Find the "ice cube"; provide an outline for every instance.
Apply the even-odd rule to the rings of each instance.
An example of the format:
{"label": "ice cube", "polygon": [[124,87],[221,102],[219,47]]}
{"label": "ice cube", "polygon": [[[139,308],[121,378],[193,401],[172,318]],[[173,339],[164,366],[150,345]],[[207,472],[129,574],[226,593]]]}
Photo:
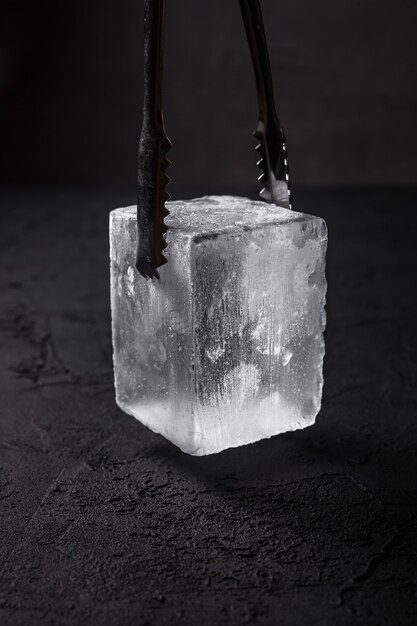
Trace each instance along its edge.
{"label": "ice cube", "polygon": [[136,228],[136,207],[120,208],[110,213],[112,318],[116,399],[122,409],[190,454],[205,455],[313,424],[321,405],[326,293],[325,264],[328,228],[322,219],[249,199],[224,196],[212,196],[189,201],[168,202],[167,263],[160,268],[160,280],[146,280],[135,270]]}

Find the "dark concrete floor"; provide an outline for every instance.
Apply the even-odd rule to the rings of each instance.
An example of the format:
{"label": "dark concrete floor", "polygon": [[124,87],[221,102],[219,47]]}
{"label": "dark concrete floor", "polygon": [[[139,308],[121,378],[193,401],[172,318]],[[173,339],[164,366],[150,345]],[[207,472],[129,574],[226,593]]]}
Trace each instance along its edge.
{"label": "dark concrete floor", "polygon": [[417,191],[299,192],[297,206],[327,218],[330,235],[328,262],[328,320],[324,402],[316,426],[206,458],[190,458],[115,407],[112,374],[108,276],[108,210],[130,200],[122,193],[100,191],[2,191],[1,195],[0,426],[0,625],[260,624],[288,625],[415,624],[417,617],[417,485],[417,262]]}

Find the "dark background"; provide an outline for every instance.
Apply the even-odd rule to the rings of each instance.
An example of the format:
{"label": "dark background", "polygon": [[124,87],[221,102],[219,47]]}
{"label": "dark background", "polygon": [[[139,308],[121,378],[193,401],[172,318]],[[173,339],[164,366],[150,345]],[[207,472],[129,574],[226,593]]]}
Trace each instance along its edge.
{"label": "dark background", "polygon": [[[0,12],[0,626],[260,625],[265,626],[415,626],[417,611],[417,319],[416,38],[417,3],[368,0],[263,0],[280,114],[287,130],[296,208],[325,218],[329,228],[327,316],[323,406],[314,427],[199,459],[187,455],[116,408],[114,396],[109,296],[108,212],[134,201],[137,140],[141,124],[142,4],[134,1],[2,2]],[[192,196],[208,192],[258,195],[252,133],[257,118],[254,82],[237,0],[167,0],[166,124],[173,142],[173,197]]]}
{"label": "dark background", "polygon": [[[292,177],[294,185],[411,185],[417,181],[417,79],[416,3],[412,0],[393,2],[386,0],[263,0],[263,8],[270,48],[279,112],[288,137]],[[1,12],[0,182],[12,184],[134,184],[138,133],[141,125],[142,87],[142,3],[138,0],[75,0],[68,2],[3,0]],[[257,113],[253,75],[237,0],[167,0],[166,81],[166,117],[168,133],[174,144],[172,176],[180,187],[191,184],[210,192],[246,185],[257,176],[251,133],[255,126]]]}

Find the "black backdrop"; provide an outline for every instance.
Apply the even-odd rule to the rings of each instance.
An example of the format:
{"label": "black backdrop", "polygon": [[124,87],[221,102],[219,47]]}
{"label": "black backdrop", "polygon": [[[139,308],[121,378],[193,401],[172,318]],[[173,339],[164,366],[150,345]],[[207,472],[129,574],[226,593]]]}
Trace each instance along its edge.
{"label": "black backdrop", "polygon": [[[134,184],[137,139],[141,121],[142,43],[142,2],[138,0],[73,0],[69,2],[2,0],[1,38],[0,159],[0,182],[4,184]],[[288,136],[293,182],[303,185],[385,185],[414,184],[417,180],[417,126],[415,119],[417,99],[415,26],[417,15],[417,3],[411,0],[394,3],[386,0],[262,0],[269,39],[279,111]],[[174,144],[172,175],[183,185],[191,183],[211,192],[243,185],[257,176],[252,136],[256,115],[254,82],[237,0],[167,0],[166,95],[166,116],[168,132]]]}

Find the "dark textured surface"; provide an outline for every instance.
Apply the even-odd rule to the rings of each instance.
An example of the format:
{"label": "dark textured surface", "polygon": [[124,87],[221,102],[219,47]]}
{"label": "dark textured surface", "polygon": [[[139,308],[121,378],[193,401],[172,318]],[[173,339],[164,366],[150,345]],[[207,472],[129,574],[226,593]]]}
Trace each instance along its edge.
{"label": "dark textured surface", "polygon": [[29,192],[1,193],[0,434],[0,623],[4,625],[71,624],[77,625],[180,624],[414,624],[416,613],[417,340],[416,249],[416,192],[298,192],[297,206],[327,218],[330,233],[327,349],[323,409],[314,427],[206,458],[191,458],[116,409],[113,392],[108,283],[107,211],[133,199],[114,192]]}

